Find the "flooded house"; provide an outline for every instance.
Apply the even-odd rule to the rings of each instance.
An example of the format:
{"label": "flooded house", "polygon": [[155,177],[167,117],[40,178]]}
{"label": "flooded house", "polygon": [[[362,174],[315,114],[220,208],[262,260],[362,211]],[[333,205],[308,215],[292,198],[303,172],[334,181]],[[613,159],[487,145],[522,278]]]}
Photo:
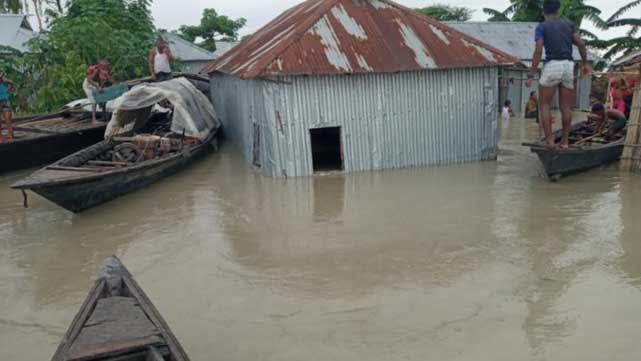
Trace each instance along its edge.
{"label": "flooded house", "polygon": [[[538,82],[528,88],[525,84],[532,63],[535,46],[534,35],[538,23],[534,22],[446,22],[446,24],[468,35],[476,38],[519,59],[524,66],[516,66],[503,69],[500,86],[500,99],[501,103],[509,99],[512,103],[512,107],[515,113],[524,113],[531,92],[538,90]],[[575,45],[573,57],[576,63],[576,99],[575,108],[589,108],[589,98],[592,88],[592,78],[588,76],[580,76],[579,65],[581,58],[577,47]],[[600,59],[594,53],[588,52],[588,59],[593,64]],[[558,99],[554,103],[558,108]]]}
{"label": "flooded house", "polygon": [[211,77],[211,98],[223,122],[225,135],[239,147],[245,159],[265,175],[277,177],[309,176],[318,172],[335,171],[353,172],[371,170],[431,166],[496,159],[499,98],[499,69],[519,61],[508,54],[414,11],[388,0],[309,0],[289,9],[206,68]]}

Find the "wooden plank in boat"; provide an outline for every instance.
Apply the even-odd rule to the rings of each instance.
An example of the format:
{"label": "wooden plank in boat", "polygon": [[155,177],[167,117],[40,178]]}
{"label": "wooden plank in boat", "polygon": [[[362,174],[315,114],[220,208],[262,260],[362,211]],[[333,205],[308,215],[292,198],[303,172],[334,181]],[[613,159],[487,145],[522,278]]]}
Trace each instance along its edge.
{"label": "wooden plank in boat", "polygon": [[147,348],[151,345],[161,345],[165,343],[160,336],[160,332],[147,317],[135,298],[117,296],[98,300],[95,309],[74,341],[69,350],[68,356],[70,360],[78,361],[123,354]]}
{"label": "wooden plank in boat", "polygon": [[106,169],[92,168],[71,167],[65,166],[49,166],[45,169],[50,170],[63,171],[78,172],[82,172],[97,173],[102,172]]}

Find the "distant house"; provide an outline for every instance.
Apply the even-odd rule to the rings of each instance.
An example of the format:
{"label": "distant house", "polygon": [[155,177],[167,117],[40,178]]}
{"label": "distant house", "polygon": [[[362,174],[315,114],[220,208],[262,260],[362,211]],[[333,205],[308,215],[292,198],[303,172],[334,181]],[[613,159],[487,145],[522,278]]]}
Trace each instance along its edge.
{"label": "distant house", "polygon": [[498,139],[499,72],[502,67],[518,63],[514,57],[390,0],[308,0],[286,11],[211,64],[207,69],[211,76],[211,98],[223,123],[226,136],[239,147],[245,159],[265,175],[277,177],[309,176],[321,171],[338,171],[353,172],[384,169],[431,166],[496,159]]}
{"label": "distant house", "polygon": [[0,14],[0,46],[10,47],[24,53],[29,50],[26,43],[35,36],[35,32],[29,22],[26,15]]}
{"label": "distant house", "polygon": [[611,68],[621,68],[635,70],[634,67],[638,67],[641,62],[641,49],[630,52],[627,54],[622,56],[611,64]]}
{"label": "distant house", "polygon": [[[530,68],[535,45],[534,38],[535,30],[538,24],[534,22],[447,22],[446,24],[468,35],[476,38],[517,58],[524,64]],[[538,84],[529,89],[524,85],[529,69],[514,68],[503,72],[501,102],[507,99],[512,100],[514,112],[523,112],[531,91],[537,90]],[[591,77],[580,77],[577,81],[577,96],[576,107],[586,109],[589,105],[589,98],[592,84]],[[578,63],[581,58],[576,46],[574,52],[574,58]],[[589,53],[589,60],[594,63],[598,58],[593,54]]]}
{"label": "distant house", "polygon": [[179,69],[174,69],[176,70],[187,73],[199,74],[207,64],[216,58],[213,52],[209,51],[190,42],[175,34],[166,32],[161,34],[165,40],[175,56],[180,60],[181,65]]}
{"label": "distant house", "polygon": [[240,43],[238,42],[220,41],[216,41],[216,49],[214,53],[215,59],[219,58],[229,51],[234,47]]}

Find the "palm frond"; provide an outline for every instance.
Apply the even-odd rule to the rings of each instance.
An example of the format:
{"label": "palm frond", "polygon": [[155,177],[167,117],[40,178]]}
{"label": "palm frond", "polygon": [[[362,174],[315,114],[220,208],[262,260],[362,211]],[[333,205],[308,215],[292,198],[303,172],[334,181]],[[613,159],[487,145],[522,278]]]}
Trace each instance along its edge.
{"label": "palm frond", "polygon": [[622,7],[613,14],[606,22],[610,23],[616,20],[622,16],[624,14],[633,8],[637,6],[641,5],[641,0],[636,0],[629,3]]}
{"label": "palm frond", "polygon": [[511,21],[509,17],[503,12],[494,9],[488,8],[483,8],[483,12],[491,17],[487,20],[491,22],[506,21]]}
{"label": "palm frond", "polygon": [[598,40],[598,38],[596,35],[589,31],[584,29],[579,29],[578,32],[582,37],[593,41],[596,40]]}
{"label": "palm frond", "polygon": [[593,24],[600,30],[606,30],[609,28],[609,24],[598,15],[599,14],[593,13],[585,13],[584,18],[588,20]]}
{"label": "palm frond", "polygon": [[641,26],[641,18],[637,19],[631,18],[625,18],[627,19],[622,19],[613,21],[608,23],[609,27],[613,27],[630,26],[637,27]]}

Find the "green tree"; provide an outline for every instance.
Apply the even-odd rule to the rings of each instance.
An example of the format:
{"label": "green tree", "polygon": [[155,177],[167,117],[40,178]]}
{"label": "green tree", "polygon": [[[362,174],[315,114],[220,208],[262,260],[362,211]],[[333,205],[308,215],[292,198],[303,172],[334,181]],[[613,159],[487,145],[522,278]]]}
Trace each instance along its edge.
{"label": "green tree", "polygon": [[625,36],[615,38],[604,42],[603,47],[608,50],[604,55],[605,58],[612,58],[613,56],[622,52],[624,53],[641,48],[641,38],[639,35],[641,28],[641,16],[639,11],[634,13],[638,16],[623,17],[635,8],[641,5],[641,0],[637,0],[629,3],[617,10],[607,21],[608,28],[619,28],[624,27],[628,29]]}
{"label": "green tree", "polygon": [[511,0],[508,8],[502,11],[488,8],[483,9],[484,13],[491,16],[490,17],[489,21],[522,21],[520,22],[531,21],[538,22],[543,20],[542,8],[543,0]]}
{"label": "green tree", "polygon": [[185,25],[179,27],[178,34],[185,39],[202,47],[211,51],[216,51],[216,40],[231,41],[237,41],[239,30],[246,25],[246,19],[240,18],[235,20],[223,15],[219,15],[215,9],[204,9],[200,24],[195,26]]}
{"label": "green tree", "polygon": [[21,0],[0,0],[0,13],[9,13],[18,14],[22,12],[23,10],[23,4]]}
{"label": "green tree", "polygon": [[430,6],[414,9],[423,14],[436,20],[443,21],[469,21],[472,17],[474,10],[464,7],[459,7],[442,4],[435,4]]}
{"label": "green tree", "polygon": [[[589,41],[589,45],[595,45],[601,43],[596,35],[586,30],[582,27],[585,20],[588,20],[598,28],[603,29],[607,29],[607,24],[601,17],[601,10],[595,7],[586,4],[586,0],[561,0],[560,16],[573,22],[576,26],[580,34]],[[487,21],[504,21],[527,22],[540,22],[544,20],[543,10],[543,0],[511,0],[511,5],[506,9],[502,11],[486,8],[482,10],[491,17]]]}
{"label": "green tree", "polygon": [[25,54],[11,53],[0,63],[0,70],[10,74],[16,80],[18,93],[15,102],[22,112],[47,111],[58,108],[71,100],[85,97],[81,87],[86,68],[104,58],[112,61],[114,79],[129,79],[146,75],[146,65],[147,53],[153,44],[155,29],[152,22],[149,0],[69,0],[63,14],[52,19],[49,28],[30,41],[30,52]]}

